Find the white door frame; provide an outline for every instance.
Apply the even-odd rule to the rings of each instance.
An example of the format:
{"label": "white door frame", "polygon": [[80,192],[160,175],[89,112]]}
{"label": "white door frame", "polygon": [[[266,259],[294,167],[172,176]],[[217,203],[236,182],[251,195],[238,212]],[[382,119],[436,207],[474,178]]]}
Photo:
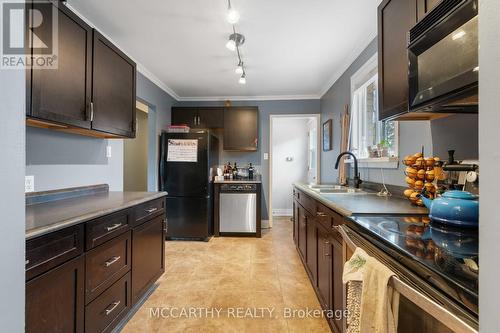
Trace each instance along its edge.
{"label": "white door frame", "polygon": [[269,120],[269,182],[268,186],[269,200],[268,210],[269,222],[269,227],[272,227],[273,222],[272,207],[272,185],[273,163],[272,142],[273,144],[272,135],[273,123],[274,119],[279,118],[315,118],[316,120],[317,143],[316,170],[316,177],[317,183],[320,183],[320,177],[321,141],[321,132],[320,128],[321,120],[321,114],[271,114]]}

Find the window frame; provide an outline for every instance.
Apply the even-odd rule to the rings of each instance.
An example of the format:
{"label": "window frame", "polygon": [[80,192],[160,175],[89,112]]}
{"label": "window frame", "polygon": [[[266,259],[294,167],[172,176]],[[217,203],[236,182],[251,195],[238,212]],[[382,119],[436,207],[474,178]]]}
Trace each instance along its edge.
{"label": "window frame", "polygon": [[[378,82],[378,53],[375,53],[372,57],[361,66],[350,78],[350,104],[351,108],[350,113],[351,116],[348,146],[351,147],[351,135],[353,127],[353,109],[355,93],[359,88],[364,87],[371,83],[375,82],[377,85],[377,91],[379,91]],[[396,139],[394,145],[395,156],[375,158],[358,158],[359,166],[367,168],[398,168],[399,154],[399,122],[395,122],[395,135]],[[345,163],[353,163],[353,158],[345,159]]]}

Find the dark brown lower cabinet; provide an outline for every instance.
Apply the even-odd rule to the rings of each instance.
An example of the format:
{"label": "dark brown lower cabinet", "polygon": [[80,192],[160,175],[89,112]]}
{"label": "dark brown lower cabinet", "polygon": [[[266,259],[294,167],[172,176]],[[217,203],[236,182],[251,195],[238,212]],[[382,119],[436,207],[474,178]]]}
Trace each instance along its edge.
{"label": "dark brown lower cabinet", "polygon": [[299,207],[297,202],[295,201],[294,200],[293,207],[293,236],[294,242],[297,246],[298,242],[298,223]]}
{"label": "dark brown lower cabinet", "polygon": [[[340,234],[335,231],[330,238],[331,248],[332,263],[331,294],[331,307],[333,311],[340,312],[345,308],[344,303],[344,286],[342,280],[344,261],[343,251],[342,238]],[[334,316],[337,318],[342,318],[338,320],[332,319],[332,323],[339,333],[343,331],[345,317],[344,319],[343,316]]]}
{"label": "dark brown lower cabinet", "polygon": [[164,231],[164,216],[159,216],[133,229],[132,240],[132,299],[133,303],[137,302],[144,293],[163,273],[165,269],[164,264],[164,242],[165,238]]}
{"label": "dark brown lower cabinet", "polygon": [[318,295],[320,299],[321,306],[325,309],[332,309],[331,300],[332,292],[331,294],[332,278],[332,246],[330,240],[329,234],[322,226],[318,226],[317,232],[318,262]]}
{"label": "dark brown lower cabinet", "polygon": [[305,211],[302,207],[300,207],[298,213],[298,248],[301,255],[304,260],[305,260],[306,256],[306,252],[307,230],[307,224],[306,220]]}
{"label": "dark brown lower cabinet", "polygon": [[27,333],[35,332],[38,333],[79,333],[84,332],[84,270],[85,256],[82,255],[63,264],[31,280],[26,283],[26,327],[25,329]]}
{"label": "dark brown lower cabinet", "polygon": [[130,293],[131,287],[130,280],[131,280],[129,272],[88,305],[86,306],[85,315],[85,332],[110,332],[125,315],[131,307],[131,297]]}
{"label": "dark brown lower cabinet", "polygon": [[317,244],[317,232],[316,223],[314,219],[310,214],[306,214],[307,230],[307,240],[306,263],[314,286],[318,285],[317,284],[317,249],[318,251]]}

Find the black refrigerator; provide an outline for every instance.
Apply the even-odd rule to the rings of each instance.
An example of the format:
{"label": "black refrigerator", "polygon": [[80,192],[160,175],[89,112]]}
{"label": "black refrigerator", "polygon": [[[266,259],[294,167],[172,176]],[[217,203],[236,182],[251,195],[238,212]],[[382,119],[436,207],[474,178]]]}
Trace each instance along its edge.
{"label": "black refrigerator", "polygon": [[166,200],[167,230],[167,239],[208,240],[213,234],[213,185],[212,180],[218,165],[218,148],[219,144],[217,138],[208,131],[209,130],[192,130],[188,133],[172,133],[162,132],[160,139],[159,189],[168,193]]}

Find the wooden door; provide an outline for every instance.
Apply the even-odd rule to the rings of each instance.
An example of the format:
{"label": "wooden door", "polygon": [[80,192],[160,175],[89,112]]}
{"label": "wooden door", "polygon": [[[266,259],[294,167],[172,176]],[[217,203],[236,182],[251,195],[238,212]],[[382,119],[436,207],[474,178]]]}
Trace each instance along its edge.
{"label": "wooden door", "polygon": [[94,29],[93,38],[93,81],[92,92],[93,114],[92,129],[125,137],[135,137],[136,87],[136,64],[127,56],[98,32]]}
{"label": "wooden door", "polygon": [[[26,93],[32,97],[27,99],[27,114],[35,118],[90,129],[91,68],[92,29],[74,14],[61,2],[52,2],[52,6],[58,7],[58,34],[57,69],[32,69],[31,87],[29,85]],[[52,30],[50,25],[43,24],[33,29],[33,33],[43,39],[47,36],[51,36]],[[45,17],[51,9],[43,3],[33,2],[34,9],[40,11]]]}
{"label": "wooden door", "polygon": [[198,119],[198,112],[197,108],[177,107],[172,107],[171,121],[172,125],[187,125],[192,128],[197,127]]}
{"label": "wooden door", "polygon": [[84,331],[84,256],[82,255],[27,282],[26,285],[26,332],[29,333],[79,333]]}
{"label": "wooden door", "polygon": [[224,128],[224,108],[211,107],[213,108],[198,108],[198,127],[203,128]]}
{"label": "wooden door", "polygon": [[307,224],[306,219],[305,212],[304,208],[299,205],[298,208],[298,244],[299,252],[301,255],[304,261],[305,261],[306,257],[306,253],[307,249],[306,250],[307,236]]}
{"label": "wooden door", "polygon": [[322,227],[318,227],[317,231],[318,235],[317,239],[318,259],[318,294],[321,304],[324,309],[331,309],[331,295],[332,273],[332,247],[329,235],[327,231]]}
{"label": "wooden door", "polygon": [[378,6],[378,57],[379,63],[378,67],[379,75],[379,120],[383,120],[407,112],[408,108],[408,67],[407,44],[407,34],[410,29],[416,22],[416,5],[415,0],[385,0]]}
{"label": "wooden door", "polygon": [[224,110],[224,136],[223,141],[224,150],[243,151],[256,151],[258,146],[258,107],[235,107],[233,108],[228,108]]}
{"label": "wooden door", "polygon": [[313,216],[306,212],[307,234],[307,244],[306,259],[306,263],[310,273],[313,284],[315,287],[317,284],[317,255],[318,257],[317,250],[318,250],[317,245],[317,231],[316,222]]}
{"label": "wooden door", "polygon": [[133,229],[132,238],[132,301],[134,304],[163,273],[165,269],[164,264],[164,242],[165,238],[164,231],[164,216],[162,215],[151,220]]}
{"label": "wooden door", "polygon": [[[333,235],[330,239],[332,254],[332,277],[331,281],[332,285],[331,290],[331,303],[333,310],[344,310],[344,287],[342,279],[344,262],[342,239],[341,235],[335,231]],[[342,332],[344,327],[344,319],[342,315],[341,319],[332,321],[338,332]]]}

